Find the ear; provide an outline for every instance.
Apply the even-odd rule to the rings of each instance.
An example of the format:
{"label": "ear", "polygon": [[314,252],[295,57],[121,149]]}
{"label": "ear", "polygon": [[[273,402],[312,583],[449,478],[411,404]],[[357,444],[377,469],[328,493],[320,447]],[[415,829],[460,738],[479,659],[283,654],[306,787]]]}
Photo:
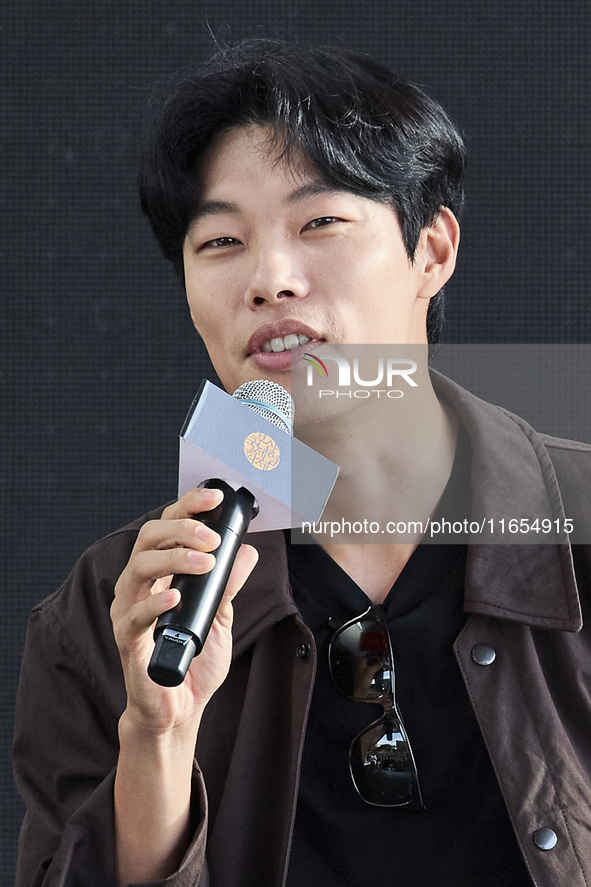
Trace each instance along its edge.
{"label": "ear", "polygon": [[443,206],[432,225],[422,230],[415,261],[421,275],[420,298],[430,299],[439,292],[453,274],[459,245],[460,233],[458,222],[452,211]]}

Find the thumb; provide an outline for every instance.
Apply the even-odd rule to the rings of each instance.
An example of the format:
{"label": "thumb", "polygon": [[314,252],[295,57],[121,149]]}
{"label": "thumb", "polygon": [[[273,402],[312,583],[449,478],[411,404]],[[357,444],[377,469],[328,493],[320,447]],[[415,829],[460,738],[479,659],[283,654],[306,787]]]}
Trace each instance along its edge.
{"label": "thumb", "polygon": [[257,550],[252,546],[248,544],[243,544],[240,548],[230,574],[224,595],[226,600],[231,601],[242,587],[252,572],[258,561],[259,555]]}

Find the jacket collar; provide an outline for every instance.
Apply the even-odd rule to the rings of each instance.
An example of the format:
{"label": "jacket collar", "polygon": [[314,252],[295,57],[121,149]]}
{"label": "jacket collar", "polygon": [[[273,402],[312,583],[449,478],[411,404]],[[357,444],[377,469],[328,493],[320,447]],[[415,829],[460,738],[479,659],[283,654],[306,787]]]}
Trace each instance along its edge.
{"label": "jacket collar", "polygon": [[[565,515],[556,475],[547,451],[539,435],[525,421],[503,409],[487,403],[440,374],[432,370],[432,381],[438,397],[446,399],[457,413],[469,436],[472,448],[472,516],[478,521],[499,516],[532,519],[536,517],[562,521]],[[569,544],[510,544],[511,535],[505,534],[502,544],[470,544],[468,552],[464,610],[544,628],[578,631],[583,625],[571,551]]]}
{"label": "jacket collar", "polygon": [[[477,397],[437,372],[432,371],[432,381],[438,397],[446,400],[457,413],[469,436],[472,449],[472,498],[474,518],[538,516],[564,520],[565,515],[554,469],[540,436],[522,419]],[[467,561],[464,609],[469,612],[549,629],[577,631],[583,626],[570,545],[565,544],[470,544]],[[283,618],[299,614],[290,591],[284,534],[282,530],[248,535],[248,541],[259,550],[259,563],[242,591],[235,600],[234,654],[239,655],[268,627]]]}

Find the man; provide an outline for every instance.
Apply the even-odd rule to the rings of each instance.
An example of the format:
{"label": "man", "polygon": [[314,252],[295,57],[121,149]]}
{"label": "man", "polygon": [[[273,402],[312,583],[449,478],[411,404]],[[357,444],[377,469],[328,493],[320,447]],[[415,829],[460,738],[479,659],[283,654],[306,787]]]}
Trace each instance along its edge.
{"label": "man", "polygon": [[[580,611],[588,606],[589,547],[510,545],[345,544],[290,545],[282,533],[253,534],[241,549],[207,644],[179,688],[158,687],[147,675],[154,620],[180,600],[170,576],[210,571],[218,536],[191,516],[217,506],[221,493],[199,489],[103,540],[85,554],[61,590],[36,608],[31,621],[19,693],[15,754],[17,778],[28,809],[21,836],[18,884],[327,885],[382,883],[449,887],[588,884],[591,877],[589,642]],[[153,115],[140,174],[141,201],[166,255],[183,279],[194,323],[228,392],[251,379],[268,378],[288,387],[305,353],[351,344],[415,346],[438,340],[443,287],[453,272],[458,247],[464,156],[461,140],[443,110],[422,92],[366,58],[338,50],[307,50],[265,40],[223,51],[201,71],[169,84]],[[367,512],[387,497],[413,502],[428,519],[471,484],[474,508],[494,510],[503,499],[548,507],[555,519],[589,520],[581,490],[590,481],[591,447],[542,438],[521,422],[429,372],[420,365],[421,410],[404,425],[404,449],[387,434],[375,440],[365,464],[356,459],[356,423],[376,407],[366,402],[331,412],[321,423],[305,412],[298,428],[306,440],[343,467],[329,507],[334,513],[358,502]],[[355,700],[382,704],[381,715]]]}

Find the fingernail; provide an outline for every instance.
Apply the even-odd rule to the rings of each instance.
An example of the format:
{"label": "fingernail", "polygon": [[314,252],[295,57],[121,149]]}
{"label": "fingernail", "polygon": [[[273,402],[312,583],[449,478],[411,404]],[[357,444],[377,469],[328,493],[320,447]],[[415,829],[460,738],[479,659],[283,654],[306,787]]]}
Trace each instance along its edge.
{"label": "fingernail", "polygon": [[188,553],[188,559],[192,562],[200,565],[201,566],[205,566],[209,565],[211,560],[214,560],[213,556],[209,553],[191,550]]}
{"label": "fingernail", "polygon": [[218,498],[224,492],[218,488],[200,487],[199,489],[202,497],[204,496],[207,498],[214,498],[212,497]]}
{"label": "fingernail", "polygon": [[196,535],[198,539],[208,544],[219,544],[220,538],[216,531],[204,524],[200,524],[196,531]]}
{"label": "fingernail", "polygon": [[176,604],[178,596],[178,591],[174,588],[169,588],[161,593],[161,598],[164,604],[172,606],[174,604]]}

